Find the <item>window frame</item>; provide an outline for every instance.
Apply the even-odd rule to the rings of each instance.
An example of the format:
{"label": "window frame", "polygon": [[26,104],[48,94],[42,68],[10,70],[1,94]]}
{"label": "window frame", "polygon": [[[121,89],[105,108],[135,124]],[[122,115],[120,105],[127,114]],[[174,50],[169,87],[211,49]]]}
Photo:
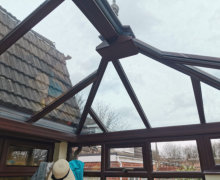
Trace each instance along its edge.
{"label": "window frame", "polygon": [[[108,144],[106,147],[107,163],[106,161],[107,165],[105,170],[108,171],[147,171],[146,165],[146,161],[144,161],[144,156],[145,158],[144,151],[144,143],[138,143],[130,145],[124,144],[120,144],[122,145],[116,144]],[[142,148],[142,154],[143,168],[136,168],[130,167],[132,168],[126,167],[122,167],[118,168],[114,167],[111,167],[111,156],[110,149],[115,148],[136,148],[134,147],[138,147]],[[130,170],[131,169],[133,170]]]}
{"label": "window frame", "polygon": [[[95,172],[85,171],[84,174],[85,177],[99,177],[104,180],[108,177],[137,177],[148,178],[148,180],[152,180],[155,178],[200,178],[203,180],[205,180],[205,175],[213,171],[214,171],[209,161],[208,164],[206,160],[210,158],[211,153],[205,154],[207,153],[207,149],[211,148],[211,143],[208,143],[210,138],[206,135],[197,135],[195,136],[161,137],[149,138],[134,140],[125,140],[111,141],[96,143],[82,143],[72,144],[72,146],[89,146],[100,145],[102,146],[101,163],[101,172]],[[151,149],[151,143],[156,142],[182,141],[190,141],[192,140],[196,141],[199,157],[201,172],[153,172],[153,165]],[[110,156],[109,152],[109,148],[132,147],[137,146],[135,147],[140,147],[141,144],[143,148],[143,155],[144,171],[135,170],[131,171],[123,172],[122,169],[113,170],[107,168],[108,166]]]}
{"label": "window frame", "polygon": [[4,144],[2,148],[2,153],[1,157],[0,170],[1,176],[13,177],[14,176],[32,176],[36,171],[38,168],[38,166],[7,166],[6,163],[9,147],[12,145],[13,146],[19,146],[28,147],[39,148],[48,150],[47,161],[52,161],[53,159],[54,144],[53,143],[28,140],[20,139],[9,138],[5,138],[4,140]]}
{"label": "window frame", "polygon": [[216,164],[215,161],[213,152],[211,140],[214,139],[219,139],[220,141],[220,135],[212,135],[207,138],[209,138],[210,148],[211,160],[212,164],[212,168],[208,171],[205,173],[209,174],[217,171],[220,171],[220,164]]}

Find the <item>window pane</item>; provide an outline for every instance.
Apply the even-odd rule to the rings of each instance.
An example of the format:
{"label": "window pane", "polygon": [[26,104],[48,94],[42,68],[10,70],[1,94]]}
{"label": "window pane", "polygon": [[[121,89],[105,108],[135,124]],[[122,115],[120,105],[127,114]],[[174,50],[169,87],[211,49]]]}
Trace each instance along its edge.
{"label": "window pane", "polygon": [[[147,0],[138,0],[138,2],[134,2],[133,0],[117,0],[117,4],[119,7],[119,18],[123,25],[130,25],[137,38],[145,41],[151,45],[166,51],[174,51],[184,53],[197,54],[220,57],[219,45],[220,47],[220,41],[219,37],[220,33],[218,30],[220,26],[219,19],[220,13],[218,8],[219,6],[219,0],[213,0],[211,4],[209,0],[192,0],[159,0],[155,1]],[[111,5],[113,0],[108,0]]]}
{"label": "window pane", "polygon": [[0,177],[0,180],[31,180],[31,178],[29,177]]}
{"label": "window pane", "polygon": [[220,165],[220,139],[211,139],[211,142],[213,154],[215,162],[216,165]]}
{"label": "window pane", "polygon": [[31,148],[32,147],[24,147],[14,146],[10,146],[8,149],[8,153],[7,158],[6,165],[11,166],[39,166],[41,162],[47,161],[47,158],[48,150]]}
{"label": "window pane", "polygon": [[220,79],[220,70],[216,69],[208,68],[200,67],[196,67],[198,68],[214,76],[215,76],[215,77]]}
{"label": "window pane", "polygon": [[111,148],[110,151],[110,167],[113,168],[143,168],[143,161],[142,148],[140,147],[130,147],[128,148]]}
{"label": "window pane", "polygon": [[110,180],[147,180],[147,178],[137,177],[108,177],[105,179]]}
{"label": "window pane", "polygon": [[154,178],[154,180],[202,180],[202,178]]}
{"label": "window pane", "polygon": [[[31,0],[33,1],[26,0],[22,0],[22,4],[21,1],[5,0],[1,0],[0,9],[0,34],[3,36],[0,36],[0,39],[6,35],[31,13],[39,6],[46,0]],[[11,13],[9,17],[8,15],[8,11],[9,12]],[[25,4],[25,6],[21,7]],[[11,15],[12,13],[12,17]]]}
{"label": "window pane", "polygon": [[121,62],[139,100],[149,120],[152,127],[175,126],[179,125],[196,124],[200,123],[197,110],[194,94],[190,77],[173,69],[155,61],[152,59],[139,54],[132,57],[126,58],[121,60]]}
{"label": "window pane", "polygon": [[100,177],[83,177],[84,180],[100,180]]}
{"label": "window pane", "polygon": [[79,155],[77,156],[74,155],[74,153],[76,154],[78,148],[77,147],[73,147],[72,146],[69,158],[70,157],[69,161],[70,161],[77,158],[83,162],[84,162],[84,170],[87,171],[101,171],[101,146],[86,146],[84,147],[83,147]]}
{"label": "window pane", "polygon": [[43,118],[36,122],[35,125],[46,127],[65,132],[74,133],[75,133],[76,130],[78,126],[81,116],[81,114],[84,108],[85,102],[91,88],[91,85],[90,85],[82,91],[63,103],[48,114]]}
{"label": "window pane", "polygon": [[220,90],[214,88],[210,86],[203,83],[201,83],[202,92],[204,108],[206,119],[207,122],[219,122],[220,120],[220,113],[219,109],[220,105]]}
{"label": "window pane", "polygon": [[89,114],[86,119],[85,123],[81,132],[81,134],[90,134],[101,133],[103,132],[96,123],[93,118],[92,118]]}
{"label": "window pane", "polygon": [[196,141],[175,141],[171,142],[157,142],[151,143],[152,154],[153,164],[153,170],[156,171],[201,171],[198,151]]}
{"label": "window pane", "polygon": [[[0,106],[5,108],[3,114],[5,118],[22,121],[28,120],[30,116],[35,114],[62,94],[66,92],[74,85],[98,68],[97,67],[101,58],[95,50],[95,48],[100,42],[99,35],[95,29],[77,7],[71,0],[66,0],[43,20],[35,26],[32,30],[27,33],[10,48],[0,56]],[[33,125],[41,126],[65,132],[74,133],[79,121],[81,114],[80,110],[76,105],[76,99],[73,97],[62,105]],[[30,1],[25,7],[19,2],[17,5],[9,0],[10,5],[17,9],[16,13],[8,6],[5,7],[20,19],[22,8],[29,8]],[[9,13],[5,13],[8,20],[15,18]],[[1,33],[5,29],[0,27],[0,37],[4,37]],[[3,5],[8,3],[3,0]],[[0,14],[0,26],[1,24],[1,12]]]}
{"label": "window pane", "polygon": [[118,131],[138,129],[142,129],[146,128],[143,123],[130,98],[116,71],[112,63],[109,63],[106,70],[103,78],[92,106],[101,120],[109,131]]}

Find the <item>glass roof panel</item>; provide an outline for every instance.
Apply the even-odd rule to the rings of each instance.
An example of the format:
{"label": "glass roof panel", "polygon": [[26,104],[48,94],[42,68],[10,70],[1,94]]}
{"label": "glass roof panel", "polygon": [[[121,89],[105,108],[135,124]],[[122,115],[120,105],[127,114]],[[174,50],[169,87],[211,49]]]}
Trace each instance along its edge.
{"label": "glass roof panel", "polygon": [[[219,0],[213,0],[211,4],[209,0],[169,0],[158,0],[154,1],[150,0],[138,0],[137,2],[132,0],[116,0],[116,3],[119,7],[119,19],[123,25],[130,25],[137,38],[142,40],[151,45],[165,51],[172,51],[184,53],[205,55],[210,56],[220,56],[220,52],[218,48],[220,45],[220,33],[219,29],[220,27],[219,16],[220,18],[219,4]],[[112,4],[112,0],[108,0],[109,4]]]}
{"label": "glass roof panel", "polygon": [[[95,29],[82,13],[71,0],[66,0],[57,8],[20,39],[8,50],[0,56],[0,107],[3,103],[4,108],[7,108],[4,113],[8,118],[24,121],[58,97],[91,73],[97,69],[101,58],[99,54],[95,51],[95,47],[101,42]],[[54,110],[47,116],[34,124],[58,130],[69,132],[73,132],[71,121],[78,125],[81,111],[79,112],[75,106],[77,102],[73,98]],[[13,2],[13,8],[9,7],[11,0],[5,1],[0,5],[7,10],[0,10],[0,26],[7,26],[1,23],[3,14],[6,14],[7,19],[15,21],[15,17],[10,14],[11,13],[22,21],[24,17],[22,10],[18,8],[22,5],[14,6],[18,3]],[[31,6],[38,5],[35,0],[32,3],[28,2],[26,8],[32,11]],[[3,37],[4,28],[0,28],[0,37]],[[65,111],[60,114],[58,119],[56,116],[57,112]],[[8,117],[9,111],[13,110],[13,114]],[[17,11],[12,10],[15,6],[17,9]],[[73,117],[74,111],[77,111],[75,116]],[[17,116],[20,112],[21,116]]]}
{"label": "glass roof panel", "polygon": [[135,56],[121,60],[121,62],[138,98],[149,120],[152,127],[159,127],[180,125],[195,124],[199,123],[199,119],[196,105],[192,86],[191,81],[189,77],[177,71],[163,65],[151,59],[140,54]]}
{"label": "glass roof panel", "polygon": [[196,67],[216,77],[220,79],[220,70],[216,69],[208,68],[200,67]]}
{"label": "glass roof panel", "polygon": [[82,130],[81,133],[81,135],[86,134],[92,134],[101,133],[103,132],[96,123],[93,118],[89,115],[88,115]]}
{"label": "glass roof panel", "polygon": [[68,100],[49,113],[44,117],[35,123],[35,125],[41,126],[54,129],[61,131],[72,133],[74,133],[76,130],[78,126],[81,116],[82,110],[84,109],[85,101],[85,100],[88,96],[89,92],[91,88],[91,85],[90,85],[81,92],[77,94],[73,97]]}
{"label": "glass roof panel", "polygon": [[92,106],[95,111],[99,117],[100,119],[109,131],[118,131],[138,129],[144,129],[145,127],[131,100],[118,75],[112,64],[113,63],[109,63],[101,83]]}
{"label": "glass roof panel", "polygon": [[[0,16],[1,20],[0,26],[5,30],[3,31],[1,31],[2,36],[3,35],[5,35],[9,32],[15,27],[30,14],[39,6],[44,2],[46,1],[44,0],[24,0],[20,1],[8,0],[1,0],[0,9],[1,13],[3,12],[4,14],[3,16]],[[5,14],[5,10],[11,13],[16,19],[14,18],[8,18],[8,16],[6,12]],[[4,24],[8,26],[6,27],[2,26],[2,24]],[[0,37],[1,40],[3,38],[1,37]]]}
{"label": "glass roof panel", "polygon": [[206,120],[208,122],[220,122],[220,113],[219,109],[220,105],[220,92],[219,90],[209,86],[203,83],[201,83],[202,92],[204,108]]}

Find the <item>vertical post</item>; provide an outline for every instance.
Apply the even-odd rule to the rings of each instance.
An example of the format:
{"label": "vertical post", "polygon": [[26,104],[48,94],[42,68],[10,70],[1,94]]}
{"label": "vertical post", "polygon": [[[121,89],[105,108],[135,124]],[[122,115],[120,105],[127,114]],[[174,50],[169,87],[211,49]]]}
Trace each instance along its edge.
{"label": "vertical post", "polygon": [[142,149],[143,147],[143,156],[144,170],[145,168],[148,174],[148,180],[153,180],[152,176],[153,168],[152,159],[151,146],[151,142],[147,141],[143,146]]}
{"label": "vertical post", "polygon": [[202,172],[206,171],[211,170],[214,168],[215,164],[212,151],[211,143],[209,138],[204,136],[201,136],[197,138],[198,152],[199,152],[201,168]]}
{"label": "vertical post", "polygon": [[67,154],[68,144],[67,142],[61,142],[59,143],[55,143],[55,146],[53,160],[54,162],[60,159],[65,159],[67,158]]}
{"label": "vertical post", "polygon": [[104,174],[106,167],[106,157],[107,159],[106,154],[106,145],[104,144],[102,145],[101,154],[101,180],[105,180],[105,175]]}

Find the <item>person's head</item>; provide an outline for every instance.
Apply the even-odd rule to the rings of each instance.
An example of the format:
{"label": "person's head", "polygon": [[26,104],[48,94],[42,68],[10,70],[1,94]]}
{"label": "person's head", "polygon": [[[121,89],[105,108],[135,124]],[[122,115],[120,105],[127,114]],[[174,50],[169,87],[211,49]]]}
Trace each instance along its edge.
{"label": "person's head", "polygon": [[48,180],[75,180],[75,177],[72,171],[69,166],[69,164],[66,160],[62,159],[61,159],[57,161],[56,161],[53,166],[51,173],[49,175]]}

